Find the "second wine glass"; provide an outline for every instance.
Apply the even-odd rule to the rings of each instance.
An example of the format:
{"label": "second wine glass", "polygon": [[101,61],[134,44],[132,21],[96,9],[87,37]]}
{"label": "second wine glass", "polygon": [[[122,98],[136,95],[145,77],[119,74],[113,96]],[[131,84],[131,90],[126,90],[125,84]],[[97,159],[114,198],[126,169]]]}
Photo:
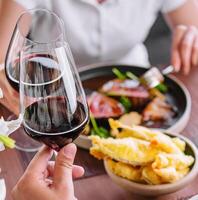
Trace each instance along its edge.
{"label": "second wine glass", "polygon": [[[61,19],[54,13],[48,10],[44,9],[32,9],[26,11],[21,14],[17,22],[10,41],[5,61],[5,71],[7,79],[13,88],[18,91],[19,89],[19,81],[20,61],[19,56],[20,52],[24,46],[27,46],[35,44],[48,44],[52,42],[64,42],[64,27]],[[20,150],[28,152],[37,151],[41,146],[41,144],[35,141],[30,138],[24,133],[23,129],[20,129],[11,134],[11,136],[16,142],[16,148]],[[16,119],[16,115],[12,115],[7,119],[11,120]],[[10,103],[13,107],[18,105],[13,105],[12,98],[10,98]]]}

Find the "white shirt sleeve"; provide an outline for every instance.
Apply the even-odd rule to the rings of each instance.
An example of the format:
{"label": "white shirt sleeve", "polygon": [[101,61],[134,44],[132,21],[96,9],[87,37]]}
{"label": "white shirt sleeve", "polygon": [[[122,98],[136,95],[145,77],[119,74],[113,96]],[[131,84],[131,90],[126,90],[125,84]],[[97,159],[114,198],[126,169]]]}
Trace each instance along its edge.
{"label": "white shirt sleeve", "polygon": [[161,10],[163,13],[170,12],[178,8],[178,7],[183,5],[186,1],[187,0],[163,0],[162,6]]}

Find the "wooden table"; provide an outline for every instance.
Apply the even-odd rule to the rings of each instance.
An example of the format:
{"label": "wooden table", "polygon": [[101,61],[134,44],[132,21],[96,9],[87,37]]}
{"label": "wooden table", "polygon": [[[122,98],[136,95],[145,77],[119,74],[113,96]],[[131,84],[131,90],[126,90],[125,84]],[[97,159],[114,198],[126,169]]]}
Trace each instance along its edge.
{"label": "wooden table", "polygon": [[[74,182],[75,187],[75,191],[76,197],[80,200],[127,200],[131,199],[136,200],[145,200],[149,199],[156,200],[187,200],[191,196],[198,193],[198,178],[184,189],[172,194],[159,197],[151,198],[138,196],[131,194],[114,184],[106,174],[104,170],[102,162],[98,161],[89,155],[88,151],[79,149],[76,157],[75,163],[83,166],[86,172],[84,177]],[[0,152],[0,166],[2,169],[1,177],[5,178],[7,187],[7,200],[12,200],[10,193],[11,190],[18,180],[23,173],[27,166],[33,156],[33,153],[26,153],[16,150],[9,150],[9,149],[3,152]],[[188,137],[192,140],[198,145],[198,122],[197,118],[198,112],[198,94],[197,90],[198,84],[198,68],[192,71],[190,75],[186,77],[182,75],[176,76],[186,85],[189,90],[192,97],[192,112],[190,120],[188,125],[183,132],[184,135]],[[0,105],[0,116],[8,117],[11,113],[8,109]]]}

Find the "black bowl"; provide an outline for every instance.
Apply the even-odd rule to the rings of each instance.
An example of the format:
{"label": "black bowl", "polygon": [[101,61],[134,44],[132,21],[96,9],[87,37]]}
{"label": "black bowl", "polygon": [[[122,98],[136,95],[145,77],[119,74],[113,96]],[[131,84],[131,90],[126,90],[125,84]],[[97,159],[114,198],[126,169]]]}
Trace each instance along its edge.
{"label": "black bowl", "polygon": [[[165,76],[165,83],[168,87],[168,91],[166,94],[168,102],[172,105],[177,109],[177,115],[170,120],[159,124],[154,124],[154,128],[155,127],[162,129],[166,129],[166,130],[174,126],[174,129],[183,129],[187,122],[190,114],[190,110],[191,104],[190,96],[187,90],[182,83],[175,78],[173,77]],[[113,78],[115,78],[115,76],[112,71],[112,69],[116,67],[117,68],[121,71],[123,72],[130,71],[135,74],[135,75],[140,76],[148,70],[148,69],[136,66],[127,65],[109,64],[107,65],[91,65],[80,69],[79,72],[82,83],[85,90],[85,91],[96,90],[101,87],[104,83]],[[181,127],[176,127],[176,126],[180,126]],[[178,132],[182,130],[177,131]]]}

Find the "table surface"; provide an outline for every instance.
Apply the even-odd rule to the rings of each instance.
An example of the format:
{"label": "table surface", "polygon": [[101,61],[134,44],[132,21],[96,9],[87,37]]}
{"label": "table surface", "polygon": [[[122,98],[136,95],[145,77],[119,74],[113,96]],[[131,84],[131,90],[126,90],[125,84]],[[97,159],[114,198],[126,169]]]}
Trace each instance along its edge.
{"label": "table surface", "polygon": [[[106,174],[102,162],[97,160],[89,155],[88,151],[80,149],[78,149],[77,155],[75,161],[75,163],[80,165],[84,167],[86,172],[84,177],[80,179],[74,181],[75,191],[76,197],[80,200],[126,200],[130,199],[137,200],[145,200],[150,198],[146,197],[143,197],[132,194],[126,191],[114,184]],[[34,154],[32,153],[25,153],[14,149],[12,150],[8,149],[5,151],[0,153],[0,167],[2,168],[2,172],[0,176],[4,178],[6,182],[7,190],[7,200],[11,200],[11,190],[18,180],[23,173]],[[189,76],[177,75],[178,78],[185,84],[189,91],[191,95],[192,99],[192,111],[191,116],[189,122],[187,126],[182,133],[184,135],[188,137],[192,140],[198,145],[198,123],[197,119],[198,109],[198,94],[197,90],[198,82],[198,69],[194,68]],[[155,200],[186,200],[190,197],[198,192],[198,177],[195,181],[190,184],[185,188],[175,193],[168,195],[158,197],[154,197],[149,199]],[[8,117],[12,112],[7,109],[4,106],[0,105],[0,116]]]}

